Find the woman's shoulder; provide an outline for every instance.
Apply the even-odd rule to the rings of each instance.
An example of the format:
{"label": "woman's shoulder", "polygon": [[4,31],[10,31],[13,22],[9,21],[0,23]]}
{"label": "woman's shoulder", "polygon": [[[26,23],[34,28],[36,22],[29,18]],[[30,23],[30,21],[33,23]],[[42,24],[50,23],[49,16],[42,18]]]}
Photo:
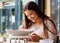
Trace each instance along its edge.
{"label": "woman's shoulder", "polygon": [[50,17],[49,19],[45,19],[44,21],[47,25],[47,23],[50,24],[55,24],[54,19],[53,21]]}
{"label": "woman's shoulder", "polygon": [[44,22],[44,23],[46,26],[51,28],[52,27],[56,28],[56,26],[55,22],[51,19],[46,19]]}
{"label": "woman's shoulder", "polygon": [[45,22],[46,27],[47,27],[50,32],[55,33],[57,32],[57,29],[55,24],[53,20],[51,19],[46,19]]}

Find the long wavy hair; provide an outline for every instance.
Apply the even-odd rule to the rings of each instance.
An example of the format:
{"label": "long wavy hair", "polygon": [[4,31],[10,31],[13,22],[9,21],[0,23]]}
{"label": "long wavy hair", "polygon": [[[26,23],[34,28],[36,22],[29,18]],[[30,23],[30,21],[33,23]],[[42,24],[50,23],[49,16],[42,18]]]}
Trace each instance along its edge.
{"label": "long wavy hair", "polygon": [[[45,15],[46,14],[42,12],[39,5],[38,6],[35,2],[31,1],[29,3],[28,2],[24,8],[24,11],[28,10],[32,10],[36,12],[39,17],[43,20],[50,18],[49,17]],[[27,18],[26,14],[25,17],[25,25],[27,29],[33,24],[33,22]]]}

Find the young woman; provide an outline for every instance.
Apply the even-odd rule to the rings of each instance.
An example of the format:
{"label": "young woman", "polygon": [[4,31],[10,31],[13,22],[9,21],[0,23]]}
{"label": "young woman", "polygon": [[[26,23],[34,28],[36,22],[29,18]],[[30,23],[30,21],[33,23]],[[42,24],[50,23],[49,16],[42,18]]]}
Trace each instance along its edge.
{"label": "young woman", "polygon": [[35,31],[30,34],[32,36],[27,40],[37,42],[42,39],[50,39],[54,40],[54,43],[55,43],[56,39],[56,35],[57,31],[56,27],[53,21],[41,11],[40,6],[39,6],[34,2],[30,1],[32,2],[30,2],[26,5],[24,9],[25,21],[22,25],[22,27],[21,25],[19,29],[27,29],[25,30],[29,29],[33,29]]}

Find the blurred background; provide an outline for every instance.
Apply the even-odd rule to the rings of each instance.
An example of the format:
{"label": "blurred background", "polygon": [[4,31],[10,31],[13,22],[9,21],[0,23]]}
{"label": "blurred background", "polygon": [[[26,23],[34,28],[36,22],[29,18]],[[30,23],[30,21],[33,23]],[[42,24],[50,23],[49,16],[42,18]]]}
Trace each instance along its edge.
{"label": "blurred background", "polygon": [[39,5],[41,9],[47,16],[51,17],[56,24],[58,32],[60,31],[60,0],[0,0],[0,33],[4,33],[7,29],[10,29],[17,30],[18,28],[21,24],[24,19],[23,10],[24,6],[30,1],[34,1],[35,2]]}
{"label": "blurred background", "polygon": [[[57,27],[57,33],[59,33],[59,38],[58,36],[57,40],[59,43],[58,38],[60,41],[60,0],[0,0],[0,37],[1,40],[2,40],[4,39],[1,39],[1,37],[6,39],[5,40],[6,41],[7,36],[8,38],[8,34],[6,34],[6,30],[10,29],[15,30],[17,30],[22,23],[22,22],[25,18],[24,19],[23,9],[28,2],[33,1],[37,3],[40,7],[42,11],[54,21]],[[0,41],[0,42],[1,42],[2,41]],[[8,42],[9,42],[9,41],[8,40]]]}

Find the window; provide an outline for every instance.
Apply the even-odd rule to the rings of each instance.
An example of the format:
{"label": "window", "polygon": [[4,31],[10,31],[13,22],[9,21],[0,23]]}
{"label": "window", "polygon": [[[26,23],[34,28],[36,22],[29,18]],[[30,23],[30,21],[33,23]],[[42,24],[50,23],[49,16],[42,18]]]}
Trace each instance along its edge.
{"label": "window", "polygon": [[2,1],[3,5],[3,7],[0,7],[0,32],[5,32],[6,29],[13,29],[14,23],[11,22],[14,20],[10,20],[10,16],[14,15],[12,14],[16,15],[14,14],[15,10],[14,11],[15,7],[14,9],[15,3],[11,1],[6,2],[8,1]]}
{"label": "window", "polygon": [[60,1],[58,0],[57,3],[57,12],[58,10],[57,14],[58,14],[57,18],[58,26],[57,26],[59,30],[60,33]]}
{"label": "window", "polygon": [[57,28],[58,32],[60,32],[60,0],[51,0],[51,16],[54,21],[55,21]]}

